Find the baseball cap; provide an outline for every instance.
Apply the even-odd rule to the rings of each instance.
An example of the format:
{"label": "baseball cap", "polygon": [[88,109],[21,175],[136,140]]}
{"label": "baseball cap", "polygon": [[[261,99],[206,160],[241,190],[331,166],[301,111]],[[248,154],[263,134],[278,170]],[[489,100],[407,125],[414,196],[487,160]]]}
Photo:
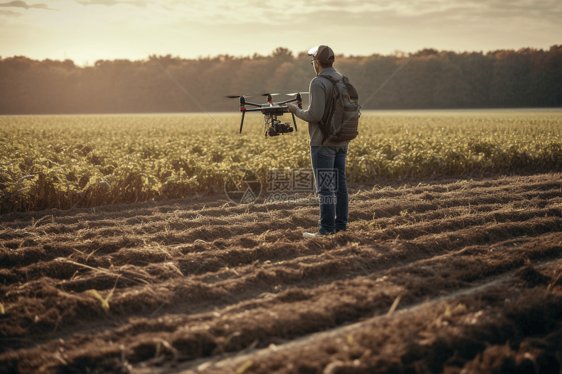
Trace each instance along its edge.
{"label": "baseball cap", "polygon": [[335,56],[333,51],[329,46],[323,45],[319,45],[319,46],[311,48],[308,52],[308,56],[313,56],[314,60],[318,60],[322,63],[333,63],[335,59]]}

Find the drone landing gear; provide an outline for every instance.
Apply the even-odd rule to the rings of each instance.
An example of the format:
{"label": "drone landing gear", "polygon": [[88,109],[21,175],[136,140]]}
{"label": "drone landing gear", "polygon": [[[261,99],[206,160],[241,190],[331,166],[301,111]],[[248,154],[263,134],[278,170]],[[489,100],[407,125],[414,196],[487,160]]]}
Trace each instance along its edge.
{"label": "drone landing gear", "polygon": [[242,116],[241,120],[239,133],[242,133],[243,123],[244,123],[245,111],[242,111]]}

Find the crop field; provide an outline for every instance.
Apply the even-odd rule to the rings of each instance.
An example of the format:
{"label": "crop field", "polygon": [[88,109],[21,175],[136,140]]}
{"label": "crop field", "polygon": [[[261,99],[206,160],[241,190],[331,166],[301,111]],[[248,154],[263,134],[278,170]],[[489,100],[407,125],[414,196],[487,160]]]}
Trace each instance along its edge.
{"label": "crop field", "polygon": [[[240,166],[264,175],[268,169],[309,167],[305,131],[265,141],[261,138],[260,118],[253,117],[242,136],[234,134],[238,116],[215,115],[226,132],[199,116],[63,116],[2,118],[3,213],[0,217],[0,373],[434,373],[560,373],[562,359],[562,114],[531,111],[415,114],[366,114],[361,136],[352,143],[349,153],[350,207],[348,230],[326,238],[304,239],[301,233],[317,229],[319,207],[303,200],[235,205],[223,193],[224,175]],[[42,185],[50,188],[40,199]]]}
{"label": "crop field", "polygon": [[[300,132],[264,141],[262,115],[248,115],[243,135],[237,134],[240,114],[215,114],[215,122],[205,115],[160,115],[14,116],[0,117],[0,214],[18,211],[96,207],[105,204],[128,203],[214,194],[222,194],[225,177],[236,168],[245,168],[255,171],[265,181],[267,169],[276,168],[310,168],[306,123],[299,121]],[[408,177],[426,177],[445,175],[551,171],[562,166],[562,113],[537,111],[476,111],[472,112],[414,112],[410,114],[366,113],[361,118],[360,136],[353,142],[347,162],[348,180],[352,182],[369,182]]]}

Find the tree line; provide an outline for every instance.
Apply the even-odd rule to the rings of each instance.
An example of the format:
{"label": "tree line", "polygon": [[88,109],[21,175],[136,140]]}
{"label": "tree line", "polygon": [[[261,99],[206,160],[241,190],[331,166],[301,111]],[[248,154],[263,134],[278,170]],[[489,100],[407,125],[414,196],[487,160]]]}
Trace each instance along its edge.
{"label": "tree line", "polygon": [[[170,56],[153,56],[144,60],[97,60],[93,66],[79,67],[72,60],[56,61],[48,59],[40,61],[21,56],[0,58],[0,114],[150,113],[167,112],[197,112],[201,110],[173,81],[158,65],[159,64],[172,76],[208,111],[234,111],[238,109],[237,101],[225,99],[225,95],[307,91],[309,82],[315,75],[306,52],[294,54],[289,49],[278,47],[269,56],[258,55],[239,57],[224,55],[186,59]],[[364,109],[443,109],[468,108],[562,107],[562,45],[553,45],[548,50],[527,48],[518,50],[500,50],[488,52],[455,52],[424,49],[412,54],[398,53],[387,55],[374,54],[369,56],[337,56],[334,67],[347,76],[357,89]],[[365,101],[406,61],[402,69],[370,100]]]}

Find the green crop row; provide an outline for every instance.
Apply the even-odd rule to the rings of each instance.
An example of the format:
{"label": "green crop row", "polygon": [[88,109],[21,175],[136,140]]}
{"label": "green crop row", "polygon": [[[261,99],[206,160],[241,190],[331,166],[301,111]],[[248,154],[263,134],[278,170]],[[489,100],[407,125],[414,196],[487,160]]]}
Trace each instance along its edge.
{"label": "green crop row", "polygon": [[[169,198],[179,198],[198,193],[222,193],[225,177],[236,168],[252,169],[264,179],[269,168],[306,168],[310,166],[306,124],[299,121],[299,132],[264,140],[262,116],[247,116],[243,135],[238,134],[239,114],[213,114],[217,122],[205,115],[166,115],[0,116],[0,213],[53,208],[63,209]],[[350,182],[366,182],[379,179],[409,176],[454,175],[478,171],[496,172],[539,171],[558,170],[562,164],[562,113],[523,111],[489,112],[367,113],[361,117],[359,137],[352,142],[348,153],[347,176]]]}

